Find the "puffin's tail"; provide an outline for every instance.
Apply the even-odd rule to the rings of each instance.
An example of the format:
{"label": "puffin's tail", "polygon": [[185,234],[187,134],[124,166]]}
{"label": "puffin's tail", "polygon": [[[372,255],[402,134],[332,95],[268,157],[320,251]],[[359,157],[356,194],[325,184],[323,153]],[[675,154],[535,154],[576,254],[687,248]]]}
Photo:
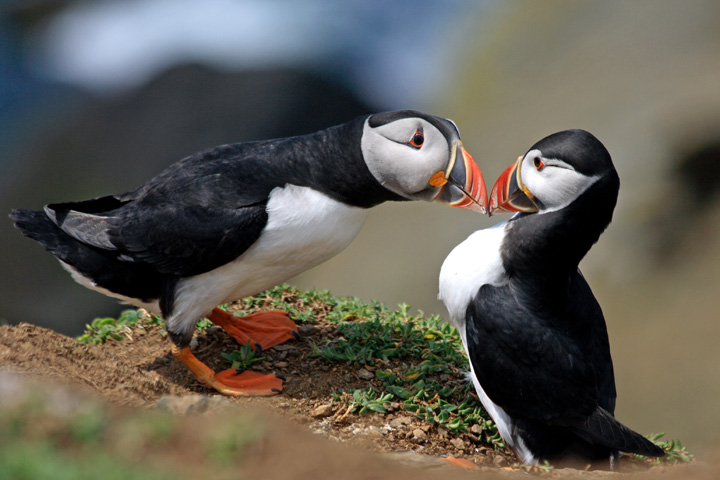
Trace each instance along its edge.
{"label": "puffin's tail", "polygon": [[49,217],[46,211],[38,211],[19,209],[13,209],[9,217],[15,222],[15,226],[27,237],[39,242],[49,252],[66,264],[71,266],[83,274],[93,277],[95,266],[101,265],[110,260],[107,256],[74,238],[60,228],[53,219]]}
{"label": "puffin's tail", "polygon": [[14,221],[15,227],[19,229],[24,235],[40,243],[51,253],[65,262],[70,245],[74,240],[57,226],[47,215],[44,211],[38,211],[19,209],[13,209],[9,217]]}
{"label": "puffin's tail", "polygon": [[579,436],[592,444],[604,446],[612,450],[628,453],[633,453],[646,456],[659,457],[664,455],[664,451],[659,447],[641,435],[617,421],[611,414],[599,406],[583,425],[572,428],[574,432]]}
{"label": "puffin's tail", "polygon": [[[79,240],[66,232],[56,224],[55,220],[48,215],[47,211],[13,210],[10,216],[19,230],[26,236],[42,244],[46,250],[70,267],[75,279],[79,281],[75,274],[79,274],[95,286],[104,288],[119,295],[139,299],[147,302],[160,297],[163,277],[150,266],[139,263],[119,261],[117,252],[106,250]],[[87,282],[79,282],[91,288]]]}

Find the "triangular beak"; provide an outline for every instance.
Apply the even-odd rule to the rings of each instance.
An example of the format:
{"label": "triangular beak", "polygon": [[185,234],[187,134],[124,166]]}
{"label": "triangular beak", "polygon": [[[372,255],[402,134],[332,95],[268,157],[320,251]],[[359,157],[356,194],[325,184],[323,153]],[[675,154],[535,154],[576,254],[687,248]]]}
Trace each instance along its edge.
{"label": "triangular beak", "polygon": [[492,215],[499,212],[534,212],[538,210],[537,206],[533,200],[532,195],[522,183],[521,172],[522,156],[515,163],[510,166],[502,173],[493,186],[490,197],[489,214]]}
{"label": "triangular beak", "polygon": [[483,176],[478,166],[472,157],[464,148],[461,141],[457,141],[453,148],[453,153],[445,174],[438,171],[439,177],[434,180],[443,186],[434,200],[447,205],[462,208],[484,214],[487,213],[488,203],[487,192]]}

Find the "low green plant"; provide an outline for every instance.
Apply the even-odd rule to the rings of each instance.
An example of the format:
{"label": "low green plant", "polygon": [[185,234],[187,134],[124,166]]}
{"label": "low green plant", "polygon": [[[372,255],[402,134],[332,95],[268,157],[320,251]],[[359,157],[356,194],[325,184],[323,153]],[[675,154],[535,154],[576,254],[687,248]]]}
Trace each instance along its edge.
{"label": "low green plant", "polygon": [[[130,334],[132,328],[136,327],[141,320],[137,310],[124,310],[117,319],[109,317],[103,318],[95,318],[90,324],[86,324],[85,332],[77,338],[77,341],[84,344],[92,344],[92,345],[104,343],[108,340],[121,340],[126,336]],[[143,319],[147,324],[162,325],[162,320],[158,317],[154,315],[150,315],[148,319]]]}
{"label": "low green plant", "polygon": [[347,405],[352,406],[350,413],[366,414],[370,412],[383,413],[387,413],[387,408],[385,405],[393,399],[393,395],[388,393],[383,394],[379,394],[373,391],[372,387],[367,390],[357,389],[351,392],[342,391],[330,395],[335,399]]}
{"label": "low green plant", "polygon": [[221,355],[225,360],[231,363],[231,368],[236,369],[248,369],[252,364],[263,361],[266,357],[258,356],[255,349],[251,348],[249,342],[239,347],[241,348],[230,353],[223,352]]}
{"label": "low green plant", "polygon": [[[663,449],[665,453],[665,457],[653,458],[649,460],[656,465],[663,463],[676,464],[693,462],[694,455],[688,452],[685,446],[683,446],[679,440],[661,440],[661,438],[665,436],[664,432],[649,436],[648,438],[654,443]],[[647,457],[640,455],[633,455],[633,458],[646,461]]]}
{"label": "low green plant", "polygon": [[352,305],[352,312],[372,316],[347,315],[348,320],[338,320],[337,330],[341,337],[328,341],[323,346],[314,345],[312,356],[319,357],[331,362],[340,362],[352,365],[384,366],[375,370],[375,375],[380,384],[376,393],[372,388],[353,392],[353,399],[357,404],[362,399],[376,406],[365,409],[373,412],[385,413],[384,403],[393,399],[399,401],[401,408],[432,425],[440,425],[454,433],[466,433],[471,425],[479,425],[486,444],[499,449],[505,448],[495,426],[471,391],[471,385],[463,379],[467,364],[460,338],[455,329],[437,316],[426,317],[410,315],[410,305],[400,304],[394,312],[380,304],[362,305],[356,300],[345,302],[335,302],[344,306]]}
{"label": "low green plant", "polygon": [[206,330],[210,327],[214,325],[214,323],[210,320],[206,318],[202,318],[197,322],[196,327],[199,330],[204,332]]}

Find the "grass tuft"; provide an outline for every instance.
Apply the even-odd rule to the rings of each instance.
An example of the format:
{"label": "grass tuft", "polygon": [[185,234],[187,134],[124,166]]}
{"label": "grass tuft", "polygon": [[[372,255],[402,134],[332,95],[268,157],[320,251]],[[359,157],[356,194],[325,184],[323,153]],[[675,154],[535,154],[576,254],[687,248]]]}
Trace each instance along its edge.
{"label": "grass tuft", "polygon": [[658,458],[649,458],[645,456],[633,454],[632,458],[639,460],[648,461],[653,465],[668,464],[676,464],[689,463],[694,460],[694,455],[688,452],[685,446],[678,440],[673,439],[669,440],[661,440],[665,434],[664,432],[648,436],[651,441],[664,450],[666,456]]}
{"label": "grass tuft", "polygon": [[[95,318],[90,324],[86,324],[85,332],[76,339],[79,343],[95,345],[104,343],[110,339],[117,340],[121,340],[131,335],[132,329],[137,327],[143,316],[139,310],[124,310],[117,319],[108,317],[106,318]],[[158,316],[148,314],[147,318],[143,318],[143,323],[157,325],[162,325],[162,321]]]}
{"label": "grass tuft", "polygon": [[266,357],[258,356],[255,349],[251,348],[249,343],[246,344],[241,346],[239,350],[236,350],[230,353],[222,352],[222,357],[231,364],[231,368],[236,369],[248,369],[252,364],[263,361]]}

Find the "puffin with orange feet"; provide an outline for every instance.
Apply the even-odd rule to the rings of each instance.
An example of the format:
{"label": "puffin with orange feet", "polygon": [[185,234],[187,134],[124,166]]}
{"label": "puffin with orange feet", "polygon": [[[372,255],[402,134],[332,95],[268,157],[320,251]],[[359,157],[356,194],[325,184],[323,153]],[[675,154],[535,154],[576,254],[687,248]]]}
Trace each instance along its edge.
{"label": "puffin with orange feet", "polygon": [[452,121],[414,111],[396,111],[370,115],[305,136],[219,146],[195,154],[180,161],[131,192],[82,201],[47,205],[43,211],[15,210],[10,214],[17,228],[56,256],[77,282],[89,288],[163,316],[175,356],[205,385],[230,396],[270,396],[281,392],[284,381],[274,375],[230,369],[216,373],[194,356],[189,346],[198,318],[207,317],[241,342],[266,349],[298,336],[295,324],[282,312],[261,312],[241,319],[215,307],[220,304],[252,295],[276,285],[331,258],[348,246],[361,229],[370,208],[387,201],[426,200],[486,213],[487,196],[481,172],[461,142],[458,129]]}
{"label": "puffin with orange feet", "polygon": [[612,361],[604,315],[578,265],[611,221],[619,190],[619,179],[608,152],[598,139],[584,130],[569,130],[550,135],[535,144],[500,176],[490,194],[490,213],[517,212],[510,220],[474,233],[451,252],[442,266],[439,282],[440,296],[449,311],[451,323],[457,327],[470,361],[470,376],[480,399],[505,442],[525,464],[535,464],[543,460],[579,465],[604,459],[612,467],[620,452],[662,457],[663,450],[614,418],[616,393]]}

